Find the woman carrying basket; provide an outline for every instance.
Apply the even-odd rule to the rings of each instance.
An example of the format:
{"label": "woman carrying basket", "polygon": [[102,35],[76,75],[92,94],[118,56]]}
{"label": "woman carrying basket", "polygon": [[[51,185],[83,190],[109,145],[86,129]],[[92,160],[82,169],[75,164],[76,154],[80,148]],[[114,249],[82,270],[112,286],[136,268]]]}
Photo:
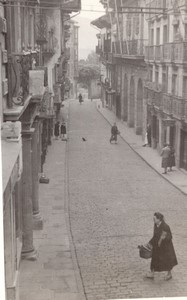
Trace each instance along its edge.
{"label": "woman carrying basket", "polygon": [[165,280],[169,280],[172,278],[171,271],[174,266],[178,264],[175,252],[172,241],[172,234],[169,226],[165,223],[164,218],[164,217],[161,213],[157,212],[156,212],[153,217],[154,223],[154,232],[153,237],[149,242],[149,243],[152,247],[152,256],[150,268],[151,270],[150,274],[147,274],[146,278],[154,279],[154,272],[160,272],[167,271],[167,276],[166,274]]}

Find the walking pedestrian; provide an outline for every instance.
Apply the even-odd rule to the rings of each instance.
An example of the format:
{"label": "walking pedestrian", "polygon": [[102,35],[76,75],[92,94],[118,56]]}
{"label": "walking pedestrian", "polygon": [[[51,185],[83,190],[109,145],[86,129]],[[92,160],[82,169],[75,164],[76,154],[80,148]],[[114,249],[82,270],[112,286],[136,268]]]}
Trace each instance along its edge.
{"label": "walking pedestrian", "polygon": [[58,121],[55,123],[54,130],[55,139],[58,139],[59,135],[60,131],[59,133],[60,127],[59,129],[60,125],[59,121]]}
{"label": "walking pedestrian", "polygon": [[174,266],[178,264],[174,248],[172,241],[172,234],[169,226],[165,223],[163,214],[156,212],[153,217],[154,223],[154,231],[153,236],[149,243],[152,247],[152,257],[150,267],[151,271],[146,277],[150,279],[154,279],[154,272],[162,272],[167,271],[167,276],[166,274],[165,280],[170,280],[172,277],[171,271]]}
{"label": "walking pedestrian", "polygon": [[83,98],[81,93],[80,92],[78,97],[79,99],[79,100],[80,105],[83,101]]}
{"label": "walking pedestrian", "polygon": [[164,168],[164,170],[163,174],[167,174],[168,162],[169,161],[170,149],[168,144],[165,144],[161,152],[162,160],[162,168]]}
{"label": "walking pedestrian", "polygon": [[171,145],[169,146],[170,150],[168,161],[168,167],[170,168],[169,171],[172,171],[172,167],[175,166],[175,150],[174,149]]}
{"label": "walking pedestrian", "polygon": [[66,124],[63,122],[60,127],[61,139],[62,140],[66,139]]}
{"label": "walking pedestrian", "polygon": [[111,129],[111,133],[110,144],[112,141],[116,141],[114,142],[117,143],[117,136],[119,133],[119,131],[117,127],[116,123],[114,123]]}

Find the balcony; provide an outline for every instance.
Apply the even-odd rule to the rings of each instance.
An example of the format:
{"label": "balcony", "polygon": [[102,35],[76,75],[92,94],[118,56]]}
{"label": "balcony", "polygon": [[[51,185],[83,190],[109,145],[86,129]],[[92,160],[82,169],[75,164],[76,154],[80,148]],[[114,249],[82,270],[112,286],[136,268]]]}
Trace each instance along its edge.
{"label": "balcony", "polygon": [[153,46],[147,46],[146,48],[145,55],[145,59],[149,61],[171,62],[174,63],[187,63],[187,42],[175,42],[173,43],[167,43],[163,45]]}
{"label": "balcony", "polygon": [[128,58],[142,58],[144,55],[144,50],[145,40],[140,40],[136,39],[138,40],[122,41],[120,44],[120,41],[113,42],[112,45],[112,50],[114,55]]}
{"label": "balcony", "polygon": [[162,112],[175,118],[181,120],[187,119],[187,102],[185,98],[173,95],[167,93],[163,93],[160,88],[160,90],[158,90],[153,82],[148,82],[150,83],[145,84],[144,93],[145,97],[147,100],[147,104],[152,106],[156,109],[162,111]]}
{"label": "balcony", "polygon": [[154,82],[151,82],[147,81],[146,83],[145,81],[144,92],[145,97],[147,100],[147,104],[151,105],[158,109],[161,109],[162,105],[161,98],[161,92],[162,90],[161,85]]}
{"label": "balcony", "polygon": [[66,61],[70,60],[70,47],[66,48],[65,47],[65,52],[64,53],[65,59]]}
{"label": "balcony", "polygon": [[163,112],[169,115],[172,115],[173,113],[173,100],[172,95],[164,93],[162,96],[162,108]]}
{"label": "balcony", "polygon": [[178,119],[184,119],[185,115],[185,99],[181,97],[176,96],[172,96],[173,104],[172,112],[174,117],[176,117]]}
{"label": "balcony", "polygon": [[111,56],[111,41],[110,39],[106,39],[103,41],[103,45],[101,46],[97,45],[99,46],[96,46],[96,53],[100,55],[101,60],[105,63],[109,62],[108,61],[108,58],[110,58],[109,64],[110,63],[112,63]]}
{"label": "balcony", "polygon": [[145,47],[145,59],[150,61],[154,61],[155,56],[154,52],[155,54],[155,47],[153,46],[149,46]]}
{"label": "balcony", "polygon": [[54,48],[55,48],[54,44],[55,45],[54,39],[55,39],[53,30],[51,29],[47,34],[46,38],[47,42],[43,45],[42,52],[42,53],[44,57],[44,58],[48,58],[52,57],[55,53]]}
{"label": "balcony", "polygon": [[49,118],[54,117],[54,113],[53,102],[51,93],[49,93],[47,89],[46,89],[43,95],[40,108],[40,118]]}
{"label": "balcony", "polygon": [[101,47],[97,45],[96,48],[96,54],[100,55],[102,52],[102,51]]}
{"label": "balcony", "polygon": [[16,105],[23,105],[29,94],[29,71],[36,68],[38,64],[39,59],[38,55],[39,56],[38,52],[34,51],[29,51],[27,52],[19,53],[15,53],[10,56],[8,64],[9,64],[9,71],[10,69],[9,76],[9,95],[12,99],[13,103]]}
{"label": "balcony", "polygon": [[104,51],[104,52],[108,53],[111,52],[111,40],[109,39],[105,39],[104,42],[104,47],[103,45]]}
{"label": "balcony", "polygon": [[161,46],[155,46],[155,59],[156,61],[160,61],[161,59]]}
{"label": "balcony", "polygon": [[62,84],[55,84],[53,85],[54,97],[54,104],[58,104],[62,102],[62,98],[61,95],[62,97],[61,90]]}

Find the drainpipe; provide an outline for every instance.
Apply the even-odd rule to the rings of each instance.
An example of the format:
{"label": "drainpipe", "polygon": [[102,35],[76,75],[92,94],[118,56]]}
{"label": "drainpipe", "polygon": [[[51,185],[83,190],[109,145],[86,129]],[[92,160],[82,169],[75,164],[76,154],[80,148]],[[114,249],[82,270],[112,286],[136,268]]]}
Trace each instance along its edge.
{"label": "drainpipe", "polygon": [[[12,108],[13,107],[12,96],[12,84],[11,71],[12,65],[11,67],[12,62],[11,51],[12,51],[11,34],[11,27],[10,23],[12,18],[11,17],[11,10],[10,12],[11,7],[6,6],[4,9],[4,13],[7,24],[7,31],[5,39],[5,45],[7,52],[8,59],[8,63],[6,69],[8,81],[8,87],[7,104],[8,108]],[[2,2],[1,5],[3,5]]]}
{"label": "drainpipe", "polygon": [[[109,0],[107,0],[107,13],[109,13],[111,26],[111,34],[112,32],[112,26],[113,24],[112,19],[111,12],[109,12]],[[115,55],[116,53],[116,45],[114,42],[114,49]],[[112,47],[113,45],[111,45],[112,49],[113,51],[113,47]],[[112,38],[111,40],[112,43]],[[110,36],[112,37],[112,35]]]}
{"label": "drainpipe", "polygon": [[123,53],[122,50],[122,44],[121,37],[120,28],[118,15],[117,0],[115,0],[115,7],[117,19],[118,32],[118,36],[120,43],[120,49],[121,55]]}

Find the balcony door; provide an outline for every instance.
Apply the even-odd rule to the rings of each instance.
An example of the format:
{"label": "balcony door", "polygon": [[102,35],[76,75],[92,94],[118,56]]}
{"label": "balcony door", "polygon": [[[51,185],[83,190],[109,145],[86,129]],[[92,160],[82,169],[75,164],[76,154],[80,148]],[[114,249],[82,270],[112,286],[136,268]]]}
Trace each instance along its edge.
{"label": "balcony door", "polygon": [[156,30],[156,45],[160,45],[160,29],[159,26]]}
{"label": "balcony door", "polygon": [[183,79],[183,96],[187,101],[187,76],[184,76]]}
{"label": "balcony door", "polygon": [[172,76],[172,95],[177,95],[177,76],[178,75],[174,74]]}
{"label": "balcony door", "polygon": [[163,44],[168,42],[168,27],[169,26],[165,25],[163,27]]}
{"label": "balcony door", "polygon": [[150,29],[150,44],[151,46],[154,45],[154,28]]}

